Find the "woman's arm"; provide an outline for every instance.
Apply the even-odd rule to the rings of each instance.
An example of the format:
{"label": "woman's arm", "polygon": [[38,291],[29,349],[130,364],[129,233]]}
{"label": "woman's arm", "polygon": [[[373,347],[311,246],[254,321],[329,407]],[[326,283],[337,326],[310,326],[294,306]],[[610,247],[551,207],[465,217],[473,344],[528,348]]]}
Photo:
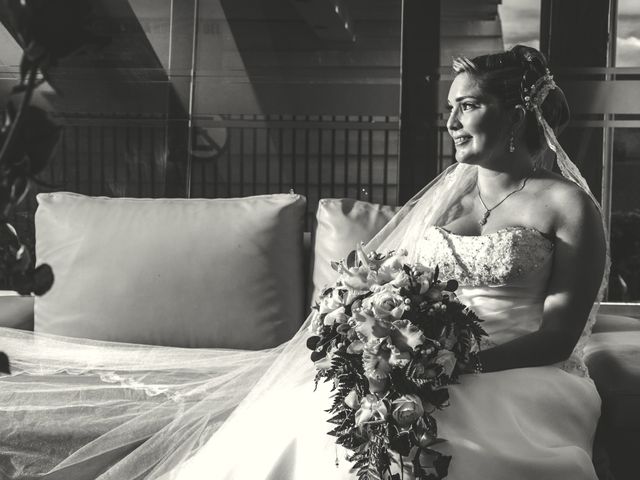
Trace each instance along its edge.
{"label": "woman's arm", "polygon": [[543,319],[538,330],[501,345],[481,352],[479,358],[484,371],[496,371],[516,368],[547,365],[561,361],[569,357],[583,330],[598,292],[604,271],[606,246],[600,214],[588,195],[580,189],[572,186],[563,185],[550,194],[549,202],[554,216],[556,237],[553,264],[543,311]]}

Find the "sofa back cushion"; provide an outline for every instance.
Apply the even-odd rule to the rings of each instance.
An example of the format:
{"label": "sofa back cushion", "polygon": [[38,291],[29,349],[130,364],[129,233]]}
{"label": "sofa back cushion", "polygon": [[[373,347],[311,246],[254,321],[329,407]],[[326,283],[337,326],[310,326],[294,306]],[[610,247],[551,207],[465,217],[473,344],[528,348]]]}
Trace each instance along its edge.
{"label": "sofa back cushion", "polygon": [[303,320],[304,292],[302,240],[305,199],[300,195],[280,194],[231,199],[142,199],[90,197],[69,193],[38,194],[39,205],[36,215],[36,253],[38,263],[50,263],[56,277],[52,289],[35,301],[35,332],[104,340],[186,347],[215,347],[257,349],[275,346],[291,337]]}
{"label": "sofa back cushion", "polygon": [[313,252],[313,264],[311,302],[315,300],[323,288],[337,280],[337,272],[331,267],[330,262],[343,259],[360,242],[368,242],[395,214],[401,207],[376,204],[358,200],[344,198],[342,199],[323,199],[319,201],[316,217],[317,224],[315,232]]}

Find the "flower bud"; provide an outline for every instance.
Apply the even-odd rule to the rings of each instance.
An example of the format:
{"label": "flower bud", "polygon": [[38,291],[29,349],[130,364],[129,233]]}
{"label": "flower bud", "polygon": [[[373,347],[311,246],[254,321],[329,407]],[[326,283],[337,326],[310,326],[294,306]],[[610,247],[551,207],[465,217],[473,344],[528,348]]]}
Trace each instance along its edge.
{"label": "flower bud", "polygon": [[381,379],[377,379],[372,377],[367,377],[369,384],[369,390],[373,393],[382,393],[386,391],[388,381],[387,377]]}
{"label": "flower bud", "polygon": [[351,390],[344,400],[344,403],[352,409],[357,409],[360,405],[360,401],[357,394],[355,390]]}

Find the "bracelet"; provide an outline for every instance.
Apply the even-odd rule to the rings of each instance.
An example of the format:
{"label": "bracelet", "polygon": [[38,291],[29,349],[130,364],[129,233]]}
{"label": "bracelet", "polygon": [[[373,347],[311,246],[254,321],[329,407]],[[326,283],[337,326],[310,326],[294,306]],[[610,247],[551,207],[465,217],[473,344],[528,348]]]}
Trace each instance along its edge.
{"label": "bracelet", "polygon": [[470,358],[471,360],[472,369],[472,373],[483,373],[485,372],[484,367],[481,361],[478,353],[473,353]]}
{"label": "bracelet", "polygon": [[460,361],[459,364],[461,368],[461,373],[470,374],[484,373],[484,369],[482,364],[477,353],[470,353],[467,358],[467,361]]}

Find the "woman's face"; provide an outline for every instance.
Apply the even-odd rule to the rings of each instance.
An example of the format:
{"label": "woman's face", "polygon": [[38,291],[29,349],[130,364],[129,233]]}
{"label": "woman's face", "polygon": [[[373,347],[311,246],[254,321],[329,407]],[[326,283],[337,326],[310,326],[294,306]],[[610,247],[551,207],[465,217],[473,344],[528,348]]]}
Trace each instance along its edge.
{"label": "woman's face", "polygon": [[483,92],[474,77],[464,72],[455,77],[449,91],[448,100],[448,106],[450,113],[447,123],[448,132],[454,140],[456,150],[455,157],[458,162],[488,166],[494,164],[508,152],[508,146],[512,125],[510,116],[495,96]]}

